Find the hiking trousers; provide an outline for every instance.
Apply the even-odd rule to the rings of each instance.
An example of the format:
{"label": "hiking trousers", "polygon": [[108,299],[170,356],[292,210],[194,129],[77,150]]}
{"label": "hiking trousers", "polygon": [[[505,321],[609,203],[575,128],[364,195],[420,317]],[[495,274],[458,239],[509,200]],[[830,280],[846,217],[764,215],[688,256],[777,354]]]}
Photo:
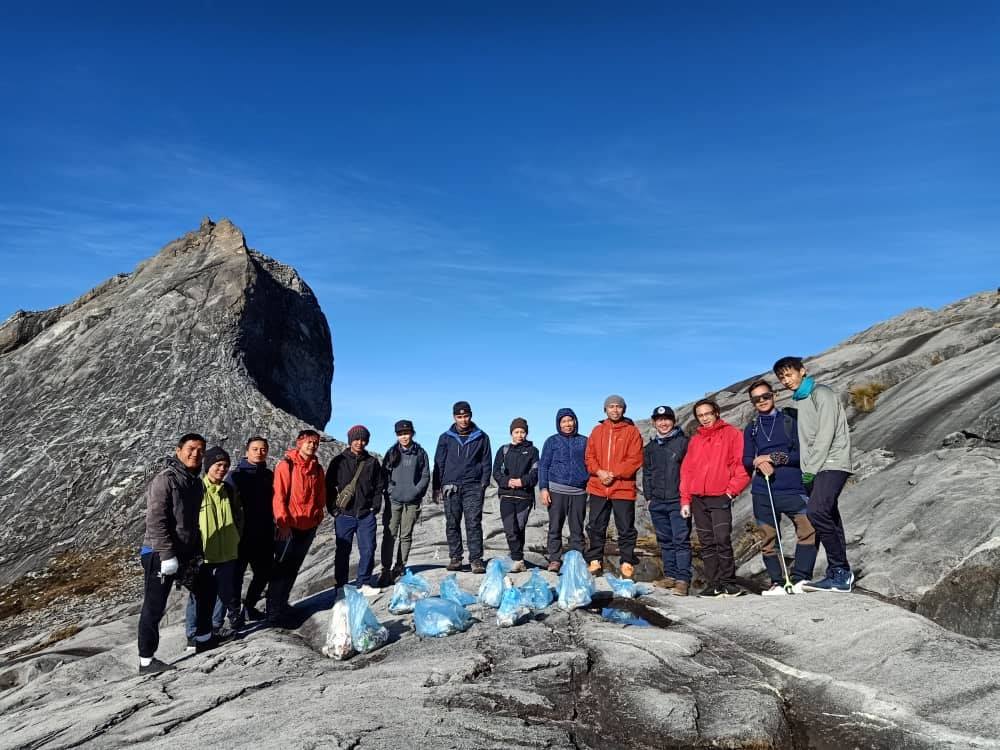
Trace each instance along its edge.
{"label": "hiking trousers", "polygon": [[243,583],[248,567],[253,572],[242,602],[248,607],[255,607],[263,595],[264,591],[270,580],[275,560],[273,535],[259,540],[247,540],[247,544],[241,543],[241,553],[236,565],[236,577],[237,593],[242,592]]}
{"label": "hiking trousers", "polygon": [[586,558],[588,562],[599,561],[603,563],[608,525],[613,514],[617,532],[620,561],[634,565],[638,562],[634,551],[637,538],[637,532],[635,526],[635,499],[611,499],[597,495],[589,494],[589,516],[587,528],[589,543]]}
{"label": "hiking trousers", "polygon": [[279,618],[287,607],[298,574],[316,534],[317,528],[307,530],[291,529],[289,540],[275,540],[275,561],[271,579],[267,593],[267,609],[268,619],[272,622]]}
{"label": "hiking trousers", "polygon": [[339,513],[335,519],[335,530],[336,544],[334,570],[336,585],[341,586],[348,584],[350,556],[355,536],[357,537],[359,556],[357,571],[357,580],[358,586],[370,585],[374,584],[373,575],[376,540],[376,513],[369,512],[359,518],[345,513]]}
{"label": "hiking trousers", "polygon": [[144,572],[144,596],[138,626],[138,653],[141,658],[150,658],[155,655],[159,642],[159,625],[165,611],[175,576],[159,577],[160,561],[159,554],[154,551],[141,555],[140,559]]}
{"label": "hiking trousers", "polygon": [[532,500],[500,498],[500,512],[511,559],[515,561],[523,561],[523,555],[527,522],[534,504]]}
{"label": "hiking trousers", "polygon": [[784,579],[781,563],[778,556],[782,551],[776,547],[777,529],[783,515],[793,522],[797,540],[794,561],[790,574],[791,582],[811,581],[817,553],[815,530],[808,518],[806,498],[800,495],[774,496],[774,503],[777,519],[771,511],[769,495],[752,494],[754,517],[764,536],[762,547],[763,562],[772,582],[782,584]]}
{"label": "hiking trousers", "polygon": [[446,523],[446,533],[450,559],[461,560],[464,554],[461,527],[464,516],[464,522],[470,562],[482,562],[484,549],[482,523],[485,488],[479,484],[461,485],[456,492],[444,500],[444,508]]}
{"label": "hiking trousers", "polygon": [[701,554],[706,582],[710,586],[726,583],[733,583],[735,578],[735,561],[731,542],[732,524],[731,501],[726,495],[720,496],[693,496],[691,505],[695,531],[701,544]]}
{"label": "hiking trousers", "polygon": [[547,547],[547,557],[550,562],[562,562],[562,529],[564,524],[568,519],[569,533],[569,549],[578,551],[583,554],[586,548],[584,535],[587,504],[587,497],[585,493],[570,495],[549,490],[551,502],[548,508],[549,521]]}
{"label": "hiking trousers", "polygon": [[397,542],[399,546],[396,556],[396,567],[405,567],[412,544],[412,535],[421,513],[421,503],[405,503],[387,502],[383,517],[383,537],[381,547],[381,562],[383,572],[390,571]]}
{"label": "hiking trousers", "polygon": [[692,576],[691,567],[690,520],[681,516],[679,498],[670,500],[652,500],[648,507],[660,550],[664,576],[690,583]]}
{"label": "hiking trousers", "polygon": [[818,541],[823,545],[828,560],[828,573],[834,569],[851,570],[847,558],[845,533],[838,505],[841,492],[849,476],[849,472],[838,470],[825,470],[816,474],[810,492],[808,506],[808,518],[815,530]]}

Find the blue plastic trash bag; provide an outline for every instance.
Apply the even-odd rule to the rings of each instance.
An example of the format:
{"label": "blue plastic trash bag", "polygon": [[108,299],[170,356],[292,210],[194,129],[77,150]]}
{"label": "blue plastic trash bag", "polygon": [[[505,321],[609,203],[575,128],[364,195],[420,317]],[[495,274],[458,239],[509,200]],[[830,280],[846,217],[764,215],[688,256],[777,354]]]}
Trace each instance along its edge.
{"label": "blue plastic trash bag", "polygon": [[518,624],[528,618],[531,611],[525,602],[521,589],[514,587],[509,587],[504,591],[497,614],[497,623],[499,627],[510,627]]}
{"label": "blue plastic trash bag", "polygon": [[615,597],[628,598],[634,598],[651,593],[651,588],[645,584],[639,584],[629,579],[621,579],[609,574],[605,574],[605,578],[608,582],[612,590]]}
{"label": "blue plastic trash bag", "polygon": [[564,557],[557,590],[558,603],[561,608],[569,610],[590,605],[595,588],[594,580],[581,553],[576,550],[570,550]]}
{"label": "blue plastic trash bag", "polygon": [[414,606],[414,623],[417,634],[424,637],[439,637],[466,630],[472,623],[472,617],[464,607],[453,601],[436,597],[429,597],[417,601]]}
{"label": "blue plastic trash bag", "polygon": [[499,607],[506,586],[505,577],[510,570],[513,564],[510,557],[490,559],[485,576],[478,593],[480,603],[495,608]]}
{"label": "blue plastic trash bag", "polygon": [[533,610],[542,610],[546,608],[553,602],[554,596],[551,588],[546,580],[537,568],[532,569],[530,579],[520,587],[525,604]]}
{"label": "blue plastic trash bag", "polygon": [[476,602],[476,596],[461,590],[458,584],[456,574],[452,573],[442,580],[439,589],[439,596],[444,599],[450,600],[460,605],[465,606]]}
{"label": "blue plastic trash bag", "polygon": [[351,586],[344,586],[344,596],[347,604],[352,646],[359,653],[368,653],[384,645],[388,640],[388,631],[379,622],[364,596],[355,588]]}
{"label": "blue plastic trash bag", "polygon": [[418,574],[413,574],[408,567],[404,574],[395,585],[389,607],[389,611],[394,614],[412,613],[416,602],[431,595],[431,588],[429,582]]}
{"label": "blue plastic trash bag", "polygon": [[622,609],[610,608],[603,608],[601,613],[603,618],[611,622],[627,626],[644,627],[650,627],[650,623],[644,619]]}

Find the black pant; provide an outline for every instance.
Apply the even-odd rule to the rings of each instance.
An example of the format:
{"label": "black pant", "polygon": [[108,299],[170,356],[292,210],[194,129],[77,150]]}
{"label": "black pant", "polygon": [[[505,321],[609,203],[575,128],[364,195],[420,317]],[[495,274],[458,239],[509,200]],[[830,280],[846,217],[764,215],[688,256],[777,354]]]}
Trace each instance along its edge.
{"label": "black pant", "polygon": [[529,516],[534,504],[531,500],[500,498],[500,512],[511,559],[515,561],[523,560],[526,527]]}
{"label": "black pant", "polygon": [[231,624],[235,623],[239,614],[239,592],[236,587],[235,568],[235,560],[225,563],[205,563],[199,568],[195,592],[196,636],[208,636],[213,632],[213,615],[217,599],[221,601]]}
{"label": "black pant", "polygon": [[317,528],[306,530],[291,529],[290,539],[275,541],[275,560],[267,595],[267,612],[269,620],[279,618],[288,605],[290,595],[298,574],[316,534]]}
{"label": "black pant", "polygon": [[174,581],[174,576],[166,576],[161,579],[159,575],[160,561],[159,555],[155,551],[141,555],[141,561],[144,571],[144,596],[138,626],[138,655],[143,658],[150,658],[155,655],[159,642],[159,624],[164,614],[172,585]]}
{"label": "black pant", "polygon": [[236,577],[237,595],[242,591],[242,586],[248,566],[252,571],[252,576],[243,600],[246,607],[255,607],[269,582],[274,564],[274,542],[272,537],[267,539],[253,540],[253,544],[246,544],[237,563]]}
{"label": "black pant", "polygon": [[613,513],[618,536],[618,545],[621,562],[635,565],[637,561],[634,550],[637,537],[635,525],[635,499],[611,499],[591,494],[589,494],[589,519],[587,529],[589,540],[589,546],[586,557],[588,561],[603,561],[608,524]]}
{"label": "black pant", "polygon": [[550,562],[561,561],[562,555],[562,528],[568,518],[569,532],[569,549],[578,551],[582,554],[585,550],[584,530],[587,505],[587,494],[581,494],[571,495],[550,491],[550,498],[551,502],[548,508],[549,522],[547,548],[547,556]]}
{"label": "black pant", "polygon": [[461,560],[464,554],[461,527],[463,516],[469,552],[469,563],[482,561],[484,548],[482,522],[485,489],[479,484],[461,485],[456,493],[444,500],[444,508],[446,523],[446,535],[451,559]]}
{"label": "black pant", "polygon": [[824,470],[816,474],[810,492],[807,515],[816,532],[817,539],[824,547],[828,563],[828,572],[837,569],[850,570],[846,552],[846,538],[838,506],[839,496],[849,476],[848,472],[837,470]]}
{"label": "black pant", "polygon": [[735,560],[731,542],[732,524],[731,501],[726,495],[722,496],[693,496],[692,501],[692,509],[695,529],[701,544],[701,555],[704,566],[704,574],[708,585],[713,586],[718,584],[735,582]]}

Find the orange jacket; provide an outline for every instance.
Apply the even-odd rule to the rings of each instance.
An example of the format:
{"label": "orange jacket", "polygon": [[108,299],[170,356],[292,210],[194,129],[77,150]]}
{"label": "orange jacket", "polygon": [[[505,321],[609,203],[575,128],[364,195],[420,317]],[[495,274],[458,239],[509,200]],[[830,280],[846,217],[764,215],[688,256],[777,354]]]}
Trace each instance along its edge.
{"label": "orange jacket", "polygon": [[742,463],[743,445],[743,433],[723,420],[719,419],[709,427],[698,427],[695,435],[690,438],[687,450],[681,466],[680,485],[680,501],[682,506],[690,505],[692,496],[721,496],[727,494],[735,498],[751,481]]}
{"label": "orange jacket", "polygon": [[300,456],[297,448],[286,451],[286,458],[278,461],[274,469],[273,498],[272,503],[275,522],[277,527],[307,530],[317,527],[324,518],[326,499],[326,489],[324,472],[319,462],[314,458],[307,460]]}
{"label": "orange jacket", "polygon": [[[616,423],[607,419],[600,422],[594,429],[588,439],[585,456],[585,460],[588,471],[591,475],[587,485],[587,493],[611,499],[636,500],[636,474],[643,464],[643,444],[641,434],[630,419],[624,418]],[[596,475],[600,469],[612,472],[616,476],[611,486],[605,486]]]}

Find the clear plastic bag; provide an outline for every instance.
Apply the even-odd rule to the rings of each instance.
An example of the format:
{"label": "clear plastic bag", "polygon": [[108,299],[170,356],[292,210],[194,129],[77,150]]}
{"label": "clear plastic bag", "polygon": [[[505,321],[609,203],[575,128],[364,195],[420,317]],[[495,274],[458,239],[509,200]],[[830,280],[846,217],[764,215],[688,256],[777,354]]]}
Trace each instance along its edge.
{"label": "clear plastic bag", "polygon": [[603,608],[601,614],[604,619],[614,623],[626,626],[645,627],[650,627],[650,623],[644,619],[625,610],[614,608]]}
{"label": "clear plastic bag", "polygon": [[436,597],[429,597],[417,601],[414,607],[414,623],[416,632],[419,636],[428,637],[438,637],[445,636],[468,629],[472,623],[472,617],[464,607],[453,601]]}
{"label": "clear plastic bag", "polygon": [[490,559],[485,576],[478,593],[479,603],[495,608],[499,607],[505,589],[507,584],[505,580],[506,575],[510,570],[513,564],[509,557]]}
{"label": "clear plastic bag", "polygon": [[533,610],[542,610],[550,606],[554,599],[554,595],[551,588],[546,580],[537,568],[533,568],[529,580],[519,587],[521,591],[525,604]]}
{"label": "clear plastic bag", "polygon": [[652,591],[651,587],[646,584],[637,583],[629,579],[618,578],[610,574],[605,574],[605,578],[609,584],[615,597],[628,598],[637,598],[638,596],[647,595]]}
{"label": "clear plastic bag", "polygon": [[326,656],[340,660],[350,657],[354,652],[352,641],[347,601],[339,600],[333,607],[325,645],[322,649],[322,653]]}
{"label": "clear plastic bag", "polygon": [[594,580],[581,553],[576,550],[570,550],[564,557],[557,590],[558,604],[563,609],[570,610],[590,605],[595,588]]}
{"label": "clear plastic bag", "polygon": [[381,625],[364,596],[355,588],[351,586],[344,586],[344,598],[347,604],[351,638],[354,650],[360,653],[368,653],[386,644],[389,636],[387,629]]}
{"label": "clear plastic bag", "polygon": [[403,614],[413,612],[415,603],[424,598],[431,596],[431,588],[429,583],[426,579],[407,568],[404,574],[395,585],[389,607],[389,611],[393,614]]}
{"label": "clear plastic bag", "polygon": [[476,596],[462,590],[460,588],[457,581],[457,577],[455,573],[451,573],[441,581],[439,589],[439,596],[463,606],[467,606],[476,602],[477,600]]}
{"label": "clear plastic bag", "polygon": [[497,624],[501,627],[510,627],[516,625],[525,620],[530,616],[531,611],[525,602],[522,590],[516,587],[505,588],[497,614]]}

